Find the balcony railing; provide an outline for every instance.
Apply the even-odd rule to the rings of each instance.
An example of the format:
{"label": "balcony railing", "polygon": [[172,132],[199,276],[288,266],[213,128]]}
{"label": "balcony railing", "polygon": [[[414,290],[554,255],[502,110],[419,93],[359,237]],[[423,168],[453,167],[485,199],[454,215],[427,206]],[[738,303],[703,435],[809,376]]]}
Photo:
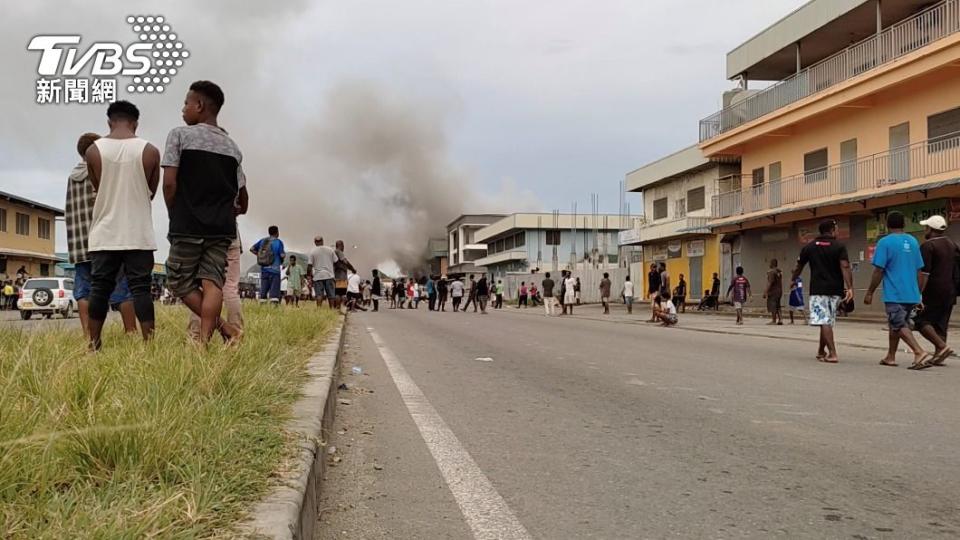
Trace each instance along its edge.
{"label": "balcony railing", "polygon": [[725,218],[759,211],[776,209],[787,205],[824,198],[868,192],[890,185],[952,172],[960,173],[960,132],[933,140],[925,141],[809,172],[721,193],[713,197],[713,215],[717,218]]}
{"label": "balcony railing", "polygon": [[946,0],[892,26],[828,58],[810,66],[790,77],[771,86],[700,121],[700,141],[703,142],[802,99],[822,91],[874,68],[892,61],[931,43],[960,31],[960,0]]}

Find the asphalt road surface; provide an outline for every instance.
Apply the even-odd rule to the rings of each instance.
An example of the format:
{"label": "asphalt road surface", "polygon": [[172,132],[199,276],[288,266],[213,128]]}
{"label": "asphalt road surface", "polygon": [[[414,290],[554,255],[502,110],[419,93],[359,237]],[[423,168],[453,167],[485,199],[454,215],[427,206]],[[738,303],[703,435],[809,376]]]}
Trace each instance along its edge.
{"label": "asphalt road surface", "polygon": [[573,319],[546,318],[509,309],[484,316],[418,310],[355,315],[350,317],[341,398],[324,491],[319,538],[903,538],[960,538],[960,420],[960,368],[951,366],[918,372],[878,366],[879,350],[844,348],[840,365],[816,363],[813,342]]}

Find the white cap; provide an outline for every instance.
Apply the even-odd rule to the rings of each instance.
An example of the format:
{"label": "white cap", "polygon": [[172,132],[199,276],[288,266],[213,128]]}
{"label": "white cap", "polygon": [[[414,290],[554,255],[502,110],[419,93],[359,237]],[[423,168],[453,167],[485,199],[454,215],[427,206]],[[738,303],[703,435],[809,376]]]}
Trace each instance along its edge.
{"label": "white cap", "polygon": [[920,225],[929,227],[934,230],[943,231],[947,229],[947,223],[943,216],[938,215],[934,215],[929,218],[925,220],[919,222]]}

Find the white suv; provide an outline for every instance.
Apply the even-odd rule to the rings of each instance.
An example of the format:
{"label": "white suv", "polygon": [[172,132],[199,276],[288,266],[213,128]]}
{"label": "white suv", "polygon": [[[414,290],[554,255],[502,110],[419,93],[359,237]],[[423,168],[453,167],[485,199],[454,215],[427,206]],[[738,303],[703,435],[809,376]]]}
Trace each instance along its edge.
{"label": "white suv", "polygon": [[77,305],[73,295],[74,283],[73,279],[67,278],[33,278],[26,281],[20,292],[17,305],[22,319],[27,321],[35,313],[41,314],[49,319],[56,313],[60,314],[65,319],[70,318]]}

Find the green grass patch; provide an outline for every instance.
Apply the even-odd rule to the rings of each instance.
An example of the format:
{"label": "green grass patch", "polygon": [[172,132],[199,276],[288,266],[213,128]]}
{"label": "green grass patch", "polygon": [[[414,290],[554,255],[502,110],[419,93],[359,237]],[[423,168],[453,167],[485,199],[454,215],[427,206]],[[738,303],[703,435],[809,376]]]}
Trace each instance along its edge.
{"label": "green grass patch", "polygon": [[165,538],[236,537],[232,526],[269,490],[272,475],[294,452],[294,443],[282,428],[306,378],[305,363],[336,324],[336,314],[310,306],[297,309],[245,304],[245,342],[232,350],[215,343],[206,351],[189,344],[185,328],[187,313],[183,307],[157,307],[157,338],[149,343],[123,335],[119,325],[108,324],[101,353],[88,355],[78,329],[28,332],[0,327],[0,538]]}

